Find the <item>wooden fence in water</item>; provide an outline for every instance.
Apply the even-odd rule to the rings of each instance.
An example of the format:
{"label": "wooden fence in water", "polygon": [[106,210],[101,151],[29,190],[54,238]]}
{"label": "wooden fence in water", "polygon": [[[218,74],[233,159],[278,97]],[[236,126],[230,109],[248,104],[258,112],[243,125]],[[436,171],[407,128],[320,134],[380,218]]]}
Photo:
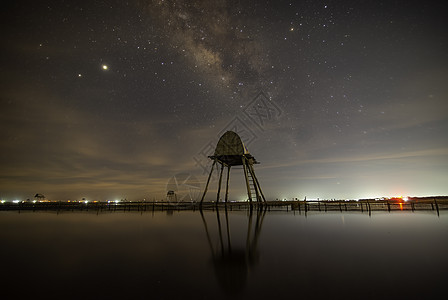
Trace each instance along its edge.
{"label": "wooden fence in water", "polygon": [[353,200],[349,201],[339,200],[312,200],[304,201],[300,200],[288,201],[269,201],[260,204],[255,202],[252,205],[247,202],[230,202],[226,203],[204,202],[201,207],[198,202],[181,202],[177,203],[161,202],[148,202],[144,201],[136,202],[87,202],[67,202],[63,201],[41,202],[30,202],[14,203],[6,202],[0,204],[0,211],[58,211],[56,212],[69,211],[120,212],[125,212],[136,211],[140,212],[155,211],[178,211],[191,210],[193,211],[201,209],[206,210],[212,210],[224,208],[231,210],[246,210],[256,207],[260,208],[262,207],[268,211],[296,211],[306,213],[311,211],[326,212],[332,212],[336,211],[345,212],[353,211],[370,213],[373,211],[414,211],[431,210],[437,212],[448,209],[448,198],[435,198],[422,198],[405,201],[385,200],[361,200],[357,201]]}

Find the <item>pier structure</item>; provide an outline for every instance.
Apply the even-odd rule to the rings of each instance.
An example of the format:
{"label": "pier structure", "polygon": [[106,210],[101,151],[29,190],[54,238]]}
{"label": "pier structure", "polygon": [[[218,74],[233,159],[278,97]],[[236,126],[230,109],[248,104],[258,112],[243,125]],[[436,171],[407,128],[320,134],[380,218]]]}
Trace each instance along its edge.
{"label": "pier structure", "polygon": [[238,134],[232,131],[227,131],[220,137],[213,155],[209,157],[213,162],[207,181],[200,203],[202,205],[207,192],[214,167],[220,168],[216,203],[220,202],[220,197],[224,167],[227,168],[226,186],[225,193],[225,204],[228,200],[229,180],[231,167],[236,166],[242,166],[247,190],[248,201],[251,205],[255,201],[259,204],[264,204],[266,201],[255,173],[253,165],[258,163],[255,158],[251,155]]}
{"label": "pier structure", "polygon": [[[87,202],[75,201],[69,202],[65,201],[31,202],[24,201],[17,203],[5,201],[0,203],[0,212],[5,211],[27,212],[44,211],[60,213],[69,212],[79,212],[79,211],[100,213],[115,212],[139,212],[141,213],[159,211],[178,211],[215,210],[226,207],[231,211],[246,211],[251,209],[252,205],[246,201],[242,202],[216,203],[206,202],[202,204],[194,201],[190,202],[179,202],[174,204],[164,200],[159,201],[93,201]],[[306,215],[309,213],[316,213],[353,212],[366,213],[370,216],[372,213],[397,212],[407,212],[432,211],[438,215],[444,212],[448,211],[448,196],[440,196],[438,197],[430,197],[412,198],[407,201],[391,200],[377,200],[373,199],[357,200],[300,200],[278,201],[266,201],[262,206],[266,208],[268,212],[273,211],[279,211],[292,212]]]}

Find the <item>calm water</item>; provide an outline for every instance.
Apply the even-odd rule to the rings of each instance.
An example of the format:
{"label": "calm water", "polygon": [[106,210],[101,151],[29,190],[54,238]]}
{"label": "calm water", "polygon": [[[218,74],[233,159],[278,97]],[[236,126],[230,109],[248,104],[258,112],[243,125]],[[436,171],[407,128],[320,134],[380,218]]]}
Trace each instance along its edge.
{"label": "calm water", "polygon": [[106,299],[288,299],[292,297],[307,299],[327,297],[346,299],[386,298],[421,299],[445,294],[448,275],[448,212],[442,210],[439,217],[433,212],[409,212],[375,213],[370,216],[359,213],[310,213],[306,216],[291,212],[226,212],[218,211],[190,212],[150,212],[146,213],[128,212],[101,213],[87,212],[66,212],[59,214],[55,212],[0,212],[0,253],[2,261],[1,284],[19,298],[25,298],[41,296],[49,298]]}

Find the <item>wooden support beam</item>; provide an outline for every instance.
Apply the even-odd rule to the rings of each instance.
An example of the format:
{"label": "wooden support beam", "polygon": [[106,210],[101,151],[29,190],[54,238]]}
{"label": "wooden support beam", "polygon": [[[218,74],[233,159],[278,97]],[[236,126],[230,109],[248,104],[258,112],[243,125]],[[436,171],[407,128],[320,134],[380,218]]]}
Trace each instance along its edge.
{"label": "wooden support beam", "polygon": [[219,202],[220,194],[221,189],[222,177],[224,166],[225,165],[221,163],[221,169],[219,178],[218,187],[217,195],[216,204],[220,203]]}
{"label": "wooden support beam", "polygon": [[228,194],[229,184],[230,170],[231,166],[229,164],[227,167],[228,169],[226,183],[225,201],[227,204],[228,200]]}
{"label": "wooden support beam", "polygon": [[266,200],[263,193],[261,189],[261,187],[257,178],[255,174],[255,172],[253,168],[253,165],[249,165],[252,175],[253,178],[255,182],[254,182],[258,188],[260,194],[261,194],[263,202],[266,202]]}
{"label": "wooden support beam", "polygon": [[246,160],[246,159],[243,155],[242,159],[243,167],[246,183],[247,190],[248,196],[250,203],[251,205],[252,203],[252,198],[250,188],[248,176],[248,168]]}
{"label": "wooden support beam", "polygon": [[207,192],[210,180],[213,170],[214,167],[217,161],[215,160],[217,159],[215,159],[212,165],[211,170],[209,174],[207,182],[200,202],[200,206],[202,206],[203,201],[205,197],[206,193]]}

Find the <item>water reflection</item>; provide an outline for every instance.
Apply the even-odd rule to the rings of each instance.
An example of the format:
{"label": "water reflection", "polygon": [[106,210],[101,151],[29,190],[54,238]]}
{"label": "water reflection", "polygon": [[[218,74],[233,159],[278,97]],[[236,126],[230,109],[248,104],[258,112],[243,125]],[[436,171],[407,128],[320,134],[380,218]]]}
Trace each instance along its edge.
{"label": "water reflection", "polygon": [[[230,295],[240,294],[245,288],[249,269],[253,268],[259,262],[258,241],[267,207],[262,206],[252,207],[248,210],[248,217],[245,247],[232,247],[231,229],[230,228],[228,207],[224,206],[224,213],[225,233],[222,224],[219,207],[217,205],[216,210],[217,235],[219,236],[218,245],[214,247],[212,241],[212,236],[209,230],[202,208],[200,212],[205,230],[208,243],[211,253],[214,270],[218,281],[223,290]],[[255,213],[255,222],[253,222]]]}
{"label": "water reflection", "polygon": [[0,283],[18,293],[16,298],[44,297],[48,299],[189,299],[289,299],[294,296],[306,299],[343,297],[347,299],[431,298],[445,291],[448,266],[448,210],[441,210],[439,218],[434,211],[416,212],[402,210],[369,214],[347,211],[312,211],[307,214],[290,211],[254,209],[242,210],[210,207],[203,211],[153,211],[142,212],[114,211],[62,212],[0,212],[0,232],[2,267]]}

